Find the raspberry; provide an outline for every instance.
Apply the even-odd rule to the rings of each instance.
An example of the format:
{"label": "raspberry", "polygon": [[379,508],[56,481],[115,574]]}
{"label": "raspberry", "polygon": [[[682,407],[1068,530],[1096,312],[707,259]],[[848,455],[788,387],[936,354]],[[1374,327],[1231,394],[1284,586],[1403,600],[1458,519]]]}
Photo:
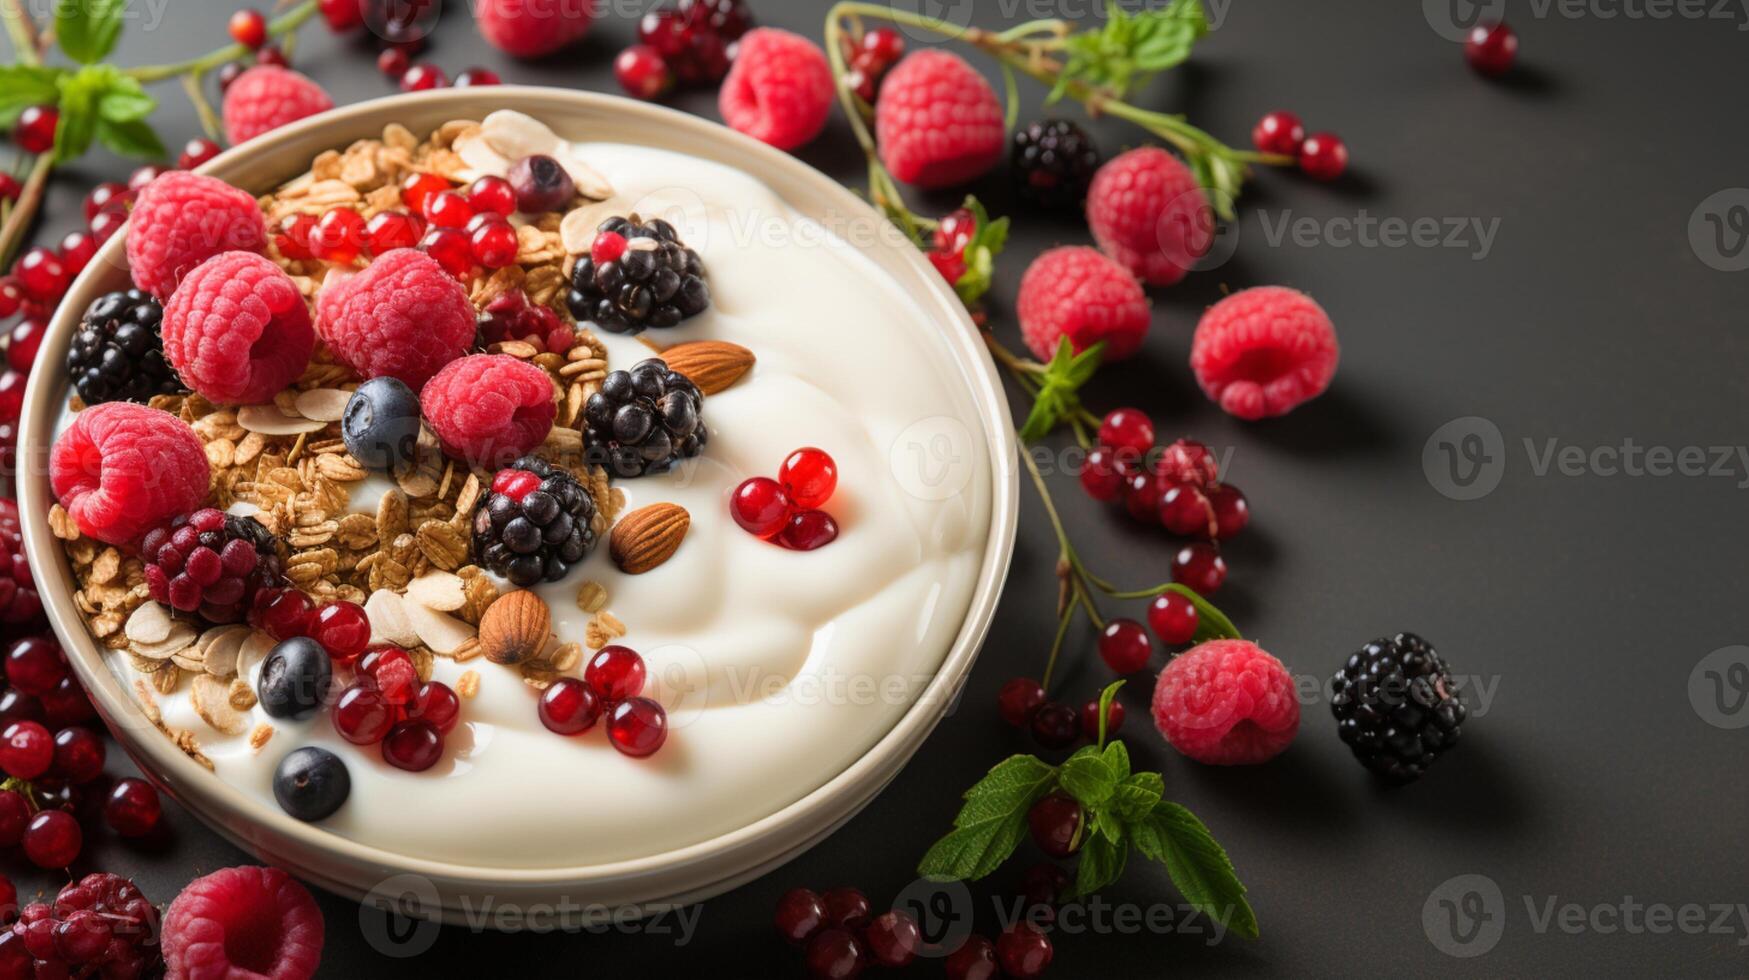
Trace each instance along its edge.
{"label": "raspberry", "polygon": [[1233,293],[1207,310],[1197,325],[1192,344],[1190,364],[1204,392],[1230,414],[1248,420],[1282,415],[1322,393],[1329,386],[1338,365],[1339,349],[1332,322],[1326,312],[1306,294],[1286,287],[1264,286]]}
{"label": "raspberry", "polygon": [[1172,659],[1161,672],[1151,704],[1156,726],[1175,748],[1196,761],[1216,765],[1257,764],[1274,757],[1286,748],[1297,734],[1300,712],[1293,679],[1279,660],[1248,640],[1222,639],[1204,643]]}
{"label": "raspberry", "polygon": [[834,87],[826,56],[819,47],[800,35],[774,28],[756,28],[738,40],[738,52],[719,93],[719,109],[726,123],[732,128],[783,150],[792,150],[813,140],[822,130],[830,113]]}
{"label": "raspberry", "polygon": [[944,51],[924,50],[904,58],[883,80],[876,109],[876,129],[882,160],[897,179],[920,187],[931,188],[960,184],[986,174],[1001,158],[1005,144],[1004,110],[997,96],[985,78],[958,56]]}
{"label": "raspberry", "polygon": [[1126,358],[1139,348],[1150,325],[1150,308],[1139,284],[1129,272],[1094,249],[1083,246],[1063,246],[1044,252],[1030,265],[1022,279],[1016,304],[1025,344],[1041,360],[1050,361],[1061,337],[1068,337],[1076,353],[1100,341],[1105,341],[1104,361]]}
{"label": "raspberry", "polygon": [[227,137],[233,146],[285,125],[333,108],[333,100],[321,86],[301,73],[273,65],[258,65],[242,73],[225,91],[222,112]]}
{"label": "raspberry", "polygon": [[1213,210],[1189,169],[1172,154],[1158,147],[1140,147],[1115,157],[1097,171],[1088,191],[1086,215],[1098,247],[1149,285],[1162,286],[1176,284],[1212,244],[1216,228]]}
{"label": "raspberry", "polygon": [[498,465],[525,454],[541,444],[552,427],[556,412],[551,381],[545,371],[533,364],[505,355],[472,355],[452,362],[431,378],[421,395],[422,411],[449,454],[479,466]]}
{"label": "raspberry", "polygon": [[164,301],[169,299],[183,275],[211,257],[230,250],[263,251],[267,242],[267,226],[254,198],[216,178],[184,172],[172,172],[155,179],[139,192],[127,225],[126,254],[135,284]]}
{"label": "raspberry", "polygon": [[413,248],[385,252],[357,275],[339,278],[331,275],[317,297],[317,329],[330,348],[365,378],[393,376],[417,392],[440,368],[466,353],[475,338],[475,311],[465,289],[430,256]]}
{"label": "raspberry", "polygon": [[51,448],[50,477],[53,492],[75,521],[82,534],[112,544],[127,545],[153,525],[197,508],[206,496],[211,474],[202,443],[186,422],[166,412],[127,402],[110,402],[80,411]]}
{"label": "raspberry", "polygon": [[474,5],[478,31],[494,47],[517,58],[537,58],[554,52],[583,38],[589,31],[595,11],[595,0],[482,0]]}
{"label": "raspberry", "polygon": [[274,980],[304,980],[314,975],[321,958],[325,929],[322,915],[308,891],[294,879],[277,868],[242,866],[219,870],[191,882],[170,905],[163,918],[161,942],[169,975],[191,979],[257,975]]}
{"label": "raspberry", "polygon": [[189,273],[165,306],[162,328],[164,353],[186,385],[215,403],[246,404],[267,402],[304,372],[316,344],[307,304],[290,276],[272,261],[249,252],[228,252],[208,260]]}
{"label": "raspberry", "polygon": [[0,623],[8,626],[33,622],[42,612],[42,602],[24,551],[20,521],[16,502],[9,498],[0,498]]}

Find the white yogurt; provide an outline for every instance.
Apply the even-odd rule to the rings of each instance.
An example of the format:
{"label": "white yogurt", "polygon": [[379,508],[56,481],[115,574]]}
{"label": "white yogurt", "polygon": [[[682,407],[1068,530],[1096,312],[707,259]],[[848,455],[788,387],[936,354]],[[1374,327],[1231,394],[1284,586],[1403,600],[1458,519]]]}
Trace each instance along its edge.
{"label": "white yogurt", "polygon": [[[270,722],[278,731],[258,756],[241,737],[220,737],[193,713],[187,686],[160,701],[166,723],[195,731],[219,776],[272,805],[271,776],[280,757],[300,745],[317,744],[336,752],[351,770],[351,800],[321,826],[356,841],[412,856],[475,865],[526,868],[581,865],[654,855],[736,830],[801,798],[852,764],[895,724],[931,679],[962,624],[980,566],[992,504],[987,462],[975,458],[964,489],[952,494],[912,493],[889,457],[904,432],[919,424],[982,432],[973,401],[923,310],[852,246],[798,215],[761,182],[741,172],[674,153],[624,145],[580,144],[576,152],[611,181],[623,202],[672,221],[705,262],[714,305],[678,328],[651,333],[662,344],[702,339],[730,340],[754,350],[758,364],[738,385],[705,401],[710,440],[704,456],[668,475],[621,481],[631,507],[671,500],[691,512],[692,527],[677,555],[651,574],[624,576],[607,559],[605,543],[564,581],[542,587],[560,642],[581,641],[587,616],[574,603],[579,584],[593,578],[608,587],[610,610],[630,628],[623,642],[644,654],[672,724],[667,743],[650,759],[630,759],[609,746],[601,723],[581,737],[546,732],[536,717],[537,693],[507,667],[437,659],[436,678],[454,686],[465,669],[480,671],[481,683],[435,768],[415,775],[385,765],[376,746],[356,747],[337,737],[327,710],[301,723],[267,718],[257,706],[248,722]],[[839,464],[839,490],[827,506],[842,530],[835,543],[812,553],[792,553],[740,531],[726,512],[730,490],[749,475],[772,475],[789,451],[808,444],[826,449]],[[613,368],[627,368],[651,352],[636,340],[603,333]],[[354,489],[354,506],[374,512],[370,482]],[[126,684],[136,675],[119,653],[111,666]]]}

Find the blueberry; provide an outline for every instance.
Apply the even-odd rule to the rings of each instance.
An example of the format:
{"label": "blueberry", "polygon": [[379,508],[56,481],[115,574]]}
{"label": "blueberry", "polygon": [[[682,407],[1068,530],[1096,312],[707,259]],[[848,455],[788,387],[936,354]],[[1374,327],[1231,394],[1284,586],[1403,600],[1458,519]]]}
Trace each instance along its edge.
{"label": "blueberry", "polygon": [[343,438],[348,451],[362,464],[373,469],[390,470],[415,459],[415,449],[421,427],[420,400],[407,385],[393,378],[381,377],[365,381],[348,400],[343,413]]}
{"label": "blueberry", "polygon": [[276,769],[273,785],[274,796],[284,811],[296,818],[307,822],[324,819],[338,810],[350,794],[350,775],[344,763],[330,751],[312,746],[305,746],[294,750],[283,758]]}
{"label": "blueberry", "polygon": [[258,683],[258,699],[263,709],[269,716],[277,718],[296,718],[309,714],[320,706],[329,686],[332,674],[331,661],[325,649],[314,640],[307,637],[296,637],[278,643],[268,654],[261,667]]}
{"label": "blueberry", "polygon": [[532,214],[561,209],[568,205],[576,192],[574,182],[562,165],[552,157],[544,155],[532,155],[521,159],[511,166],[507,176],[516,195],[518,210]]}

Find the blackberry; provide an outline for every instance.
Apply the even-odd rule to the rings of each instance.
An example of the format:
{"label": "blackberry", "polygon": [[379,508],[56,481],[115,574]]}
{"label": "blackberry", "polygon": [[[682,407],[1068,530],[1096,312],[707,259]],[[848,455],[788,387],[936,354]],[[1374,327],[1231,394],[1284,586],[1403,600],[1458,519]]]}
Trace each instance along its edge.
{"label": "blackberry", "polygon": [[1091,178],[1101,163],[1100,153],[1091,138],[1073,122],[1057,119],[1047,119],[1034,122],[1013,134],[1011,150],[1011,160],[1018,183],[1018,194],[1024,200],[1044,207],[1059,208],[1077,207],[1084,201]]}
{"label": "blackberry", "polygon": [[181,612],[197,612],[211,623],[240,622],[260,588],[277,585],[282,580],[283,566],[276,537],[252,517],[230,515],[211,507],[177,518],[146,533],[139,549],[144,563],[144,577],[152,598]]}
{"label": "blackberry", "polygon": [[598,541],[594,523],[598,509],[592,496],[574,476],[536,457],[526,455],[495,475],[491,491],[484,497],[474,515],[472,546],[476,561],[519,587],[529,587],[541,581],[559,581],[573,566],[583,561]]}
{"label": "blackberry", "polygon": [[1338,721],[1338,734],[1364,766],[1391,782],[1408,783],[1420,777],[1436,758],[1457,744],[1467,709],[1445,662],[1425,640],[1411,633],[1399,633],[1395,637],[1377,639],[1360,648],[1332,679],[1332,710]]}
{"label": "blackberry", "polygon": [[667,328],[706,310],[711,301],[699,255],[683,244],[673,226],[660,218],[641,222],[635,214],[628,217],[611,217],[599,225],[590,255],[576,261],[567,298],[568,307],[577,322],[589,322],[614,333],[636,334],[648,327]]}
{"label": "blackberry", "polygon": [[627,478],[669,471],[678,460],[697,456],[703,449],[709,435],[702,419],[703,395],[691,380],[672,370],[661,359],[653,358],[636,363],[631,369],[611,372],[602,380],[600,390],[589,397],[584,410],[585,458],[613,475]]}
{"label": "blackberry", "polygon": [[160,302],[140,289],[107,293],[94,301],[85,313],[69,347],[66,365],[76,391],[87,405],[120,400],[144,403],[157,394],[179,394],[187,389],[164,356],[160,328],[163,312]]}

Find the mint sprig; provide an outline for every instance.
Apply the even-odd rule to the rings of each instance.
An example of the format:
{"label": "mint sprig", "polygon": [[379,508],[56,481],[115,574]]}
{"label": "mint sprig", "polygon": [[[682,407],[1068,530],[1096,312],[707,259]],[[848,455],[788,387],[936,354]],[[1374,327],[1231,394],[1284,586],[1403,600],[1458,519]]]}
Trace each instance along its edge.
{"label": "mint sprig", "polygon": [[54,26],[57,43],[67,56],[78,63],[89,65],[101,61],[113,51],[122,30],[127,0],[81,0],[56,4]]}
{"label": "mint sprig", "polygon": [[1064,337],[1060,341],[1053,358],[1034,379],[1038,385],[1033,406],[1018,435],[1025,442],[1036,441],[1050,432],[1062,421],[1075,415],[1083,409],[1077,391],[1093,377],[1101,361],[1104,345],[1103,341],[1075,354],[1068,338]]}
{"label": "mint sprig", "polygon": [[1134,86],[1187,60],[1196,41],[1207,35],[1209,26],[1201,0],[1175,0],[1166,6],[1129,15],[1113,0],[1108,5],[1105,25],[1072,34],[1063,41],[1067,56],[1059,79],[1046,100],[1053,103],[1068,93],[1071,83],[1077,81],[1106,92],[1110,97],[1123,98]]}
{"label": "mint sprig", "polygon": [[965,802],[954,821],[954,829],[931,847],[920,863],[920,874],[948,880],[974,880],[988,875],[1010,856],[1027,832],[1026,813],[1033,803],[1047,792],[1055,781],[1056,769],[1029,755],[1014,755],[995,766],[963,796]]}

